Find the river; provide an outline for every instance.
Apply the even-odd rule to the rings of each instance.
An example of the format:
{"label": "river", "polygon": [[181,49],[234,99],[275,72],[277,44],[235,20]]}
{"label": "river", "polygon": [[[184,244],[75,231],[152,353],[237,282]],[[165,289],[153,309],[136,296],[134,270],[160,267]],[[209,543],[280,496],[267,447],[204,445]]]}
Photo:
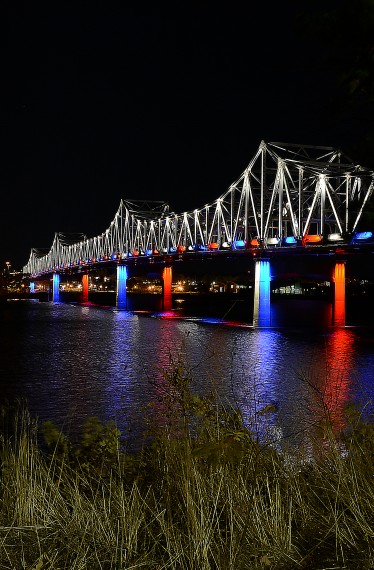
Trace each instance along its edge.
{"label": "river", "polygon": [[[74,435],[78,433],[84,420],[93,415],[104,421],[115,420],[130,446],[142,440],[150,402],[161,407],[161,393],[165,370],[170,369],[171,362],[180,359],[184,367],[191,371],[192,389],[202,395],[213,391],[221,402],[240,408],[246,421],[264,437],[271,437],[275,440],[301,442],[316,430],[324,414],[328,412],[337,428],[344,425],[344,408],[353,402],[368,422],[372,420],[374,389],[374,330],[368,327],[324,328],[302,328],[294,327],[255,329],[247,324],[226,325],[212,320],[165,318],[147,313],[119,311],[109,307],[60,303],[45,303],[34,301],[10,301],[0,304],[0,397],[3,404],[13,404],[18,398],[26,401],[32,416],[38,417],[40,421],[51,420]],[[263,414],[265,406],[271,406],[271,412]]]}

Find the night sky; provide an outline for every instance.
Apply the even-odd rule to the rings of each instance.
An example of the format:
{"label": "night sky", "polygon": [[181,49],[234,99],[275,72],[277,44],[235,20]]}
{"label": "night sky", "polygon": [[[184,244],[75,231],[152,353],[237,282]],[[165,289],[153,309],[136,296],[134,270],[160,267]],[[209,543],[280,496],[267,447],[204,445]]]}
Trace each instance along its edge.
{"label": "night sky", "polygon": [[116,212],[121,198],[143,198],[168,201],[173,211],[191,210],[215,199],[241,174],[255,153],[261,140],[335,146],[350,154],[355,162],[371,167],[362,140],[372,109],[364,121],[348,108],[338,106],[340,67],[356,65],[347,46],[358,32],[353,22],[343,53],[335,42],[345,34],[333,17],[315,26],[315,2],[237,3],[201,2],[137,3],[134,7],[124,2],[6,2],[6,16],[2,22],[1,80],[0,269],[8,259],[17,270],[27,263],[31,248],[49,248],[55,232],[83,232],[89,237],[100,234],[108,227]]}

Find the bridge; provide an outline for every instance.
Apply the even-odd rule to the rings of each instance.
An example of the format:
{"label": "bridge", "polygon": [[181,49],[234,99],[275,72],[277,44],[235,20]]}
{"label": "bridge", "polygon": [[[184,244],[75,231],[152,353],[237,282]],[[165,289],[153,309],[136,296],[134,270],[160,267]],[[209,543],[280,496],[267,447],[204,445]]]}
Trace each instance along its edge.
{"label": "bridge", "polygon": [[275,273],[269,268],[286,259],[291,266],[301,257],[306,268],[310,254],[329,260],[328,278],[335,284],[333,324],[344,324],[344,290],[346,257],[365,250],[374,242],[372,231],[361,231],[360,222],[372,196],[374,185],[374,172],[354,163],[337,148],[279,143],[266,143],[262,141],[248,166],[236,181],[222,194],[212,202],[192,211],[173,213],[166,202],[123,199],[109,227],[100,235],[88,238],[82,234],[72,235],[57,233],[49,250],[32,249],[23,273],[33,281],[53,274],[54,298],[58,296],[59,276],[68,271],[76,270],[83,273],[83,296],[87,297],[87,272],[102,264],[117,264],[117,308],[126,308],[126,284],[129,273],[136,267],[149,263],[160,269],[163,281],[164,308],[171,309],[171,291],[172,269],[176,262],[185,261],[194,255],[196,262],[204,260],[207,256],[224,256],[225,263],[235,263],[244,256],[255,264],[254,293],[254,325],[269,326],[270,294],[269,284]]}

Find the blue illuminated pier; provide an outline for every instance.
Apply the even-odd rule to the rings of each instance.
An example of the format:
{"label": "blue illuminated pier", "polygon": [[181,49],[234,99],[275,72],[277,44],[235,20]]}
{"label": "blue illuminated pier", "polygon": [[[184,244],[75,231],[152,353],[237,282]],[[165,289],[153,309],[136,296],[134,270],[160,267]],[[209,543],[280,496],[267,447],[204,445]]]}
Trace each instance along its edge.
{"label": "blue illuminated pier", "polygon": [[117,265],[117,284],[116,301],[116,305],[117,309],[121,310],[125,310],[127,307],[127,298],[126,287],[128,275],[127,267],[124,265]]}
{"label": "blue illuminated pier", "polygon": [[52,294],[53,292],[52,298],[53,302],[59,302],[60,298],[60,274],[56,273],[54,273],[53,276],[53,289]]}
{"label": "blue illuminated pier", "polygon": [[254,308],[253,321],[253,326],[258,327],[267,327],[271,326],[270,293],[270,261],[266,259],[263,259],[256,261],[255,270]]}

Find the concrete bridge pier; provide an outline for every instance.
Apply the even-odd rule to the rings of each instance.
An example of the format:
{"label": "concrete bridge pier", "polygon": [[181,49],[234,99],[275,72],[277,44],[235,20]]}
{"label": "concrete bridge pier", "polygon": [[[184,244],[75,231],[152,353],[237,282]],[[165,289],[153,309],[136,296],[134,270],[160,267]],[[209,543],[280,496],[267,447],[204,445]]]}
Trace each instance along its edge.
{"label": "concrete bridge pier", "polygon": [[332,280],[334,284],[333,302],[332,313],[332,325],[338,327],[345,327],[345,262],[336,262],[334,267],[333,278]]}
{"label": "concrete bridge pier", "polygon": [[172,267],[168,265],[164,267],[162,275],[162,287],[163,307],[163,311],[168,311],[172,310]]}
{"label": "concrete bridge pier", "polygon": [[119,310],[127,310],[127,288],[128,270],[126,265],[122,265],[118,264],[117,267],[117,271],[116,294],[116,308]]}
{"label": "concrete bridge pier", "polygon": [[258,259],[255,263],[255,273],[254,296],[253,326],[257,328],[266,327],[270,327],[271,325],[270,288],[270,282],[271,278],[270,271],[270,263],[269,259]]}
{"label": "concrete bridge pier", "polygon": [[89,282],[88,275],[86,272],[82,277],[82,302],[84,303],[88,302],[88,286]]}
{"label": "concrete bridge pier", "polygon": [[60,274],[58,273],[53,273],[52,290],[52,301],[57,303],[60,299]]}

